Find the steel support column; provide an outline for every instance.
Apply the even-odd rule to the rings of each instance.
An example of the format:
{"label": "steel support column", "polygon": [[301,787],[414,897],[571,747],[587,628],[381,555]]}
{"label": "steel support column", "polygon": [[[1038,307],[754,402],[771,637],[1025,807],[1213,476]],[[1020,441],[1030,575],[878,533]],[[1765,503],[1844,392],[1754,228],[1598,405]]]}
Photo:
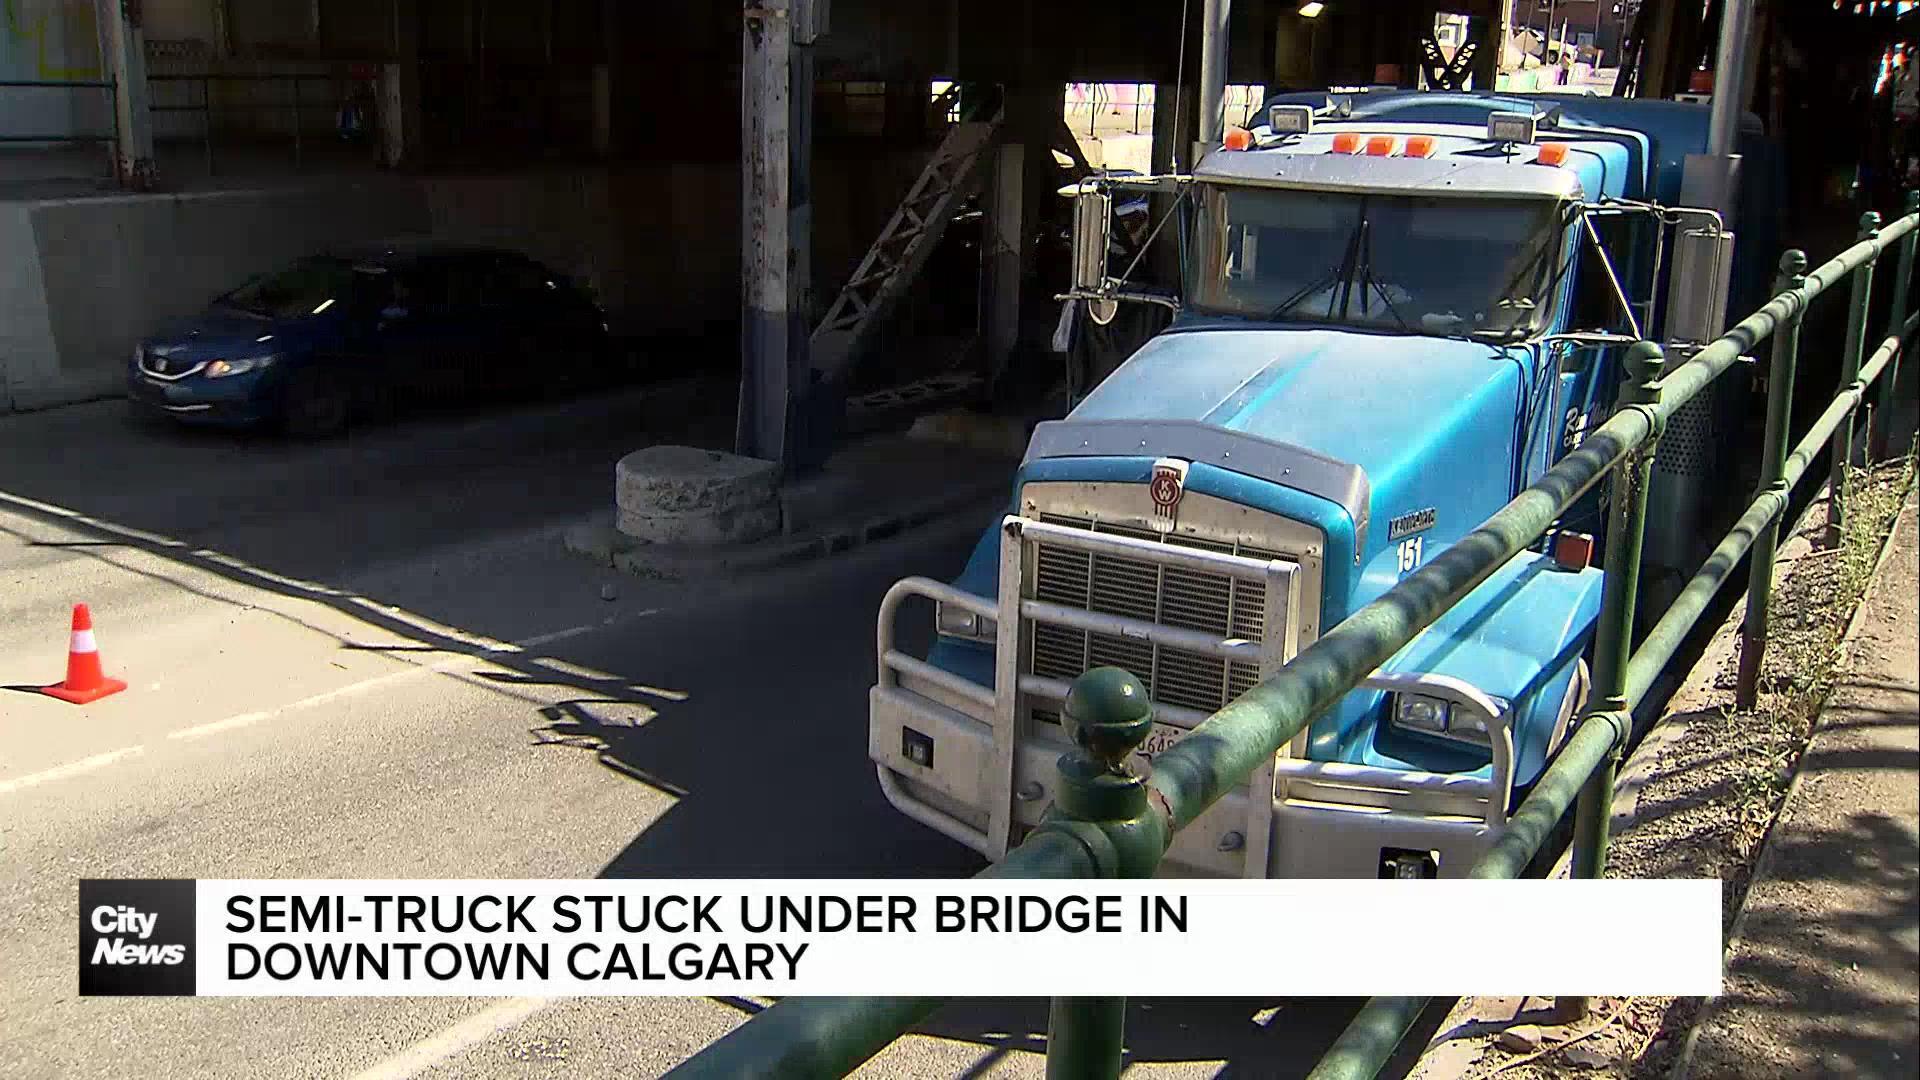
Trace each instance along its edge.
{"label": "steel support column", "polygon": [[1231,0],[1205,0],[1203,10],[1199,81],[1200,98],[1197,139],[1202,144],[1210,146],[1218,141],[1224,130],[1223,117],[1229,58]]}
{"label": "steel support column", "polygon": [[814,12],[824,10],[824,0],[746,0],[743,25],[742,110],[742,266],[743,288],[741,385],[736,434],[736,452],[793,465],[796,458],[798,407],[805,393],[809,359],[806,313],[810,233],[809,173],[812,76],[810,49],[822,27]]}
{"label": "steel support column", "polygon": [[419,163],[423,146],[420,70],[420,21],[417,0],[394,0],[391,10],[390,47],[393,59],[382,67],[379,112],[382,163],[391,168],[410,167]]}
{"label": "steel support column", "polygon": [[154,151],[151,108],[144,53],[144,34],[139,21],[140,7],[113,0],[98,0],[96,10],[109,78],[113,83],[116,133],[114,172],[121,186],[136,190],[151,190],[158,182]]}

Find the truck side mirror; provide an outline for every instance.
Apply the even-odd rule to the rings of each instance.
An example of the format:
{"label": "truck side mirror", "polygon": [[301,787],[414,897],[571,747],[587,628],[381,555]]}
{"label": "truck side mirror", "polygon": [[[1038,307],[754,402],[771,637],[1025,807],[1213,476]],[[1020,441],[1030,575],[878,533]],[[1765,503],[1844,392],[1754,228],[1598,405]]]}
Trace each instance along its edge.
{"label": "truck side mirror", "polygon": [[1083,187],[1075,197],[1072,245],[1073,255],[1072,288],[1077,292],[1098,292],[1105,284],[1112,223],[1112,198],[1109,193]]}

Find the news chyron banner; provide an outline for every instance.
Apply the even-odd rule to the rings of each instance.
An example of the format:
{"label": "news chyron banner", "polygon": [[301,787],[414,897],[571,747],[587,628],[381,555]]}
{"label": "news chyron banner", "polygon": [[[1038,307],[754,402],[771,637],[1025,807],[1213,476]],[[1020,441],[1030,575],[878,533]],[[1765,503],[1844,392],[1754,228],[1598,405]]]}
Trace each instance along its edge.
{"label": "news chyron banner", "polygon": [[[102,880],[79,883],[79,991],[81,995],[322,996],[456,995],[467,996],[659,995],[1136,996],[1571,994],[1714,996],[1721,989],[1721,888],[1716,880],[1596,881],[1423,881],[605,880],[440,881]],[[1633,948],[1618,945],[1625,927],[1632,927]]]}

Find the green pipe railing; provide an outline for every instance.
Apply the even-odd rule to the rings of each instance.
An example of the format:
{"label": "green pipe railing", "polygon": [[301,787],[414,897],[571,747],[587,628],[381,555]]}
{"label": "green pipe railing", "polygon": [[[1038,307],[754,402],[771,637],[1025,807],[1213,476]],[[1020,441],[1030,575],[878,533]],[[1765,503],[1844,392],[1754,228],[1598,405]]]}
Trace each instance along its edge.
{"label": "green pipe railing", "polygon": [[[1838,394],[1789,455],[1785,447],[1800,318],[1810,301],[1849,273],[1866,273],[1881,250],[1896,239],[1902,241],[1902,263],[1910,268],[1920,216],[1912,213],[1875,234],[1863,220],[1863,241],[1808,275],[1804,252],[1790,251],[1782,258],[1776,298],[1662,381],[1661,391],[1677,385],[1695,392],[1709,382],[1685,370],[1703,360],[1723,372],[1748,348],[1777,330],[1783,335],[1776,340],[1761,488],[1745,513],[1647,635],[1621,671],[1620,694],[1609,701],[1601,679],[1631,625],[1631,601],[1609,607],[1609,599],[1630,594],[1631,587],[1615,587],[1616,574],[1631,567],[1617,567],[1610,551],[1600,627],[1596,631],[1595,706],[1566,742],[1487,854],[1468,873],[1474,878],[1515,878],[1532,861],[1569,806],[1579,801],[1573,870],[1580,877],[1603,874],[1614,764],[1633,730],[1633,713],[1755,541],[1775,531],[1795,487],[1824,448],[1845,461],[1839,439],[1878,375],[1895,365],[1905,339],[1920,326],[1920,313],[1904,320],[1863,365],[1852,365]],[[1426,1003],[1415,998],[1375,998],[1362,1008],[1308,1080],[1371,1080],[1390,1058]],[[1613,501],[1613,529],[1625,528],[1637,548],[1646,505],[1643,481]],[[1750,571],[1752,587],[1763,594],[1772,588],[1775,550],[1770,543],[1756,551]],[[1744,634],[1764,643],[1767,607],[1750,607]],[[1740,694],[1749,696],[1759,668],[1757,647],[1751,673],[1743,662]],[[1563,999],[1562,1017],[1572,1019],[1586,1012],[1580,999]],[[1600,857],[1580,858],[1583,843]],[[1856,288],[1855,312],[1866,305]]]}
{"label": "green pipe railing", "polygon": [[[1920,211],[1875,230],[1864,222],[1862,240],[1803,277],[1804,257],[1790,252],[1778,296],[1662,377],[1660,348],[1644,341],[1628,349],[1629,378],[1618,409],[1571,453],[1474,531],[1330,630],[1275,673],[1156,756],[1152,778],[1142,780],[1120,764],[1152,727],[1143,686],[1118,668],[1095,669],[1077,680],[1062,715],[1077,748],[1061,758],[1056,804],[1028,837],[981,877],[1149,877],[1177,831],[1270,760],[1315,717],[1346,694],[1511,558],[1537,541],[1580,496],[1626,461],[1615,491],[1595,655],[1593,702],[1470,877],[1517,878],[1572,808],[1576,810],[1573,869],[1584,878],[1604,873],[1614,767],[1633,730],[1633,710],[1750,547],[1757,548],[1750,572],[1771,583],[1773,550],[1757,544],[1785,510],[1787,495],[1825,445],[1847,456],[1840,442],[1874,377],[1897,362],[1903,337],[1920,319],[1905,319],[1869,361],[1848,364],[1840,393],[1791,455],[1785,453],[1787,394],[1796,357],[1799,319],[1810,302],[1842,279],[1868,270],[1886,247],[1901,241],[1902,284],[1909,280]],[[1658,439],[1671,415],[1776,331],[1774,366],[1789,377],[1773,381],[1762,487],[1745,514],[1635,652],[1631,641],[1649,473]],[[761,1012],[673,1071],[680,1078],[771,1076],[806,1078],[843,1076],[931,1013],[939,999],[789,999]],[[1050,1015],[1049,1076],[1113,1076],[1122,1060],[1124,998],[1056,999]],[[1422,998],[1377,998],[1364,1006],[1312,1074],[1315,1080],[1375,1076],[1428,1003]]]}

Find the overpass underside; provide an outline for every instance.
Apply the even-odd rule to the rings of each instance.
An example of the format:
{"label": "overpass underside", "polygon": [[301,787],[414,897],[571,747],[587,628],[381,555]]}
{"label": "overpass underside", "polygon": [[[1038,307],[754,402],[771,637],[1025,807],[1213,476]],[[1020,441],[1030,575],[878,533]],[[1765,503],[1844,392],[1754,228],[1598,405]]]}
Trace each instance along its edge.
{"label": "overpass underside", "polygon": [[[459,0],[155,0],[135,6],[71,0],[28,47],[6,37],[0,79],[68,85],[0,90],[0,134],[63,132],[92,140],[26,148],[110,176],[105,185],[152,191],[151,200],[51,201],[20,153],[0,157],[0,231],[34,256],[35,270],[0,298],[0,382],[14,408],[114,392],[120,357],[152,325],[196,308],[213,289],[332,237],[411,232],[518,246],[592,285],[620,331],[742,368],[741,449],[803,465],[823,454],[848,427],[846,400],[910,410],[955,396],[1019,411],[1067,376],[1049,344],[1063,278],[1064,184],[1087,167],[1169,168],[1191,154],[1206,79],[1228,85],[1223,111],[1240,118],[1268,92],[1334,85],[1489,85],[1503,6],[1496,0],[1182,0],[745,0],[741,3],[563,0],[519,5]],[[1712,21],[1675,18],[1697,5],[1651,0],[1618,29],[1635,43],[1641,92],[1664,94],[1711,49]],[[1761,6],[1767,47],[1790,16],[1797,31],[1820,19],[1777,2]],[[1439,15],[1452,13],[1471,56],[1453,41],[1436,68],[1427,49]],[[1166,284],[1174,260],[1150,257],[1137,273]],[[1764,64],[1753,100],[1786,100]],[[1210,54],[1207,20],[1225,14],[1221,48]],[[100,193],[100,181],[58,191]]]}

